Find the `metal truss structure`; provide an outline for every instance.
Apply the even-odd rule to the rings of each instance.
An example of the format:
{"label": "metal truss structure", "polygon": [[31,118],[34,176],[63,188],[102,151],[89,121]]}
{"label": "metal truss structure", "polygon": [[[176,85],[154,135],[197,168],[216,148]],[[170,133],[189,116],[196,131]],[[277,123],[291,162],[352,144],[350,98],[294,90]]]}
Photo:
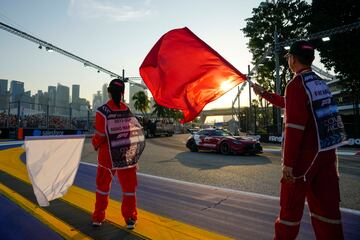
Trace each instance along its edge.
{"label": "metal truss structure", "polygon": [[124,72],[120,75],[114,72],[104,68],[90,61],[76,55],[56,46],[46,41],[40,39],[36,37],[25,32],[8,25],[2,22],[0,22],[0,29],[2,29],[8,32],[13,34],[30,41],[38,45],[40,49],[44,47],[47,51],[53,51],[61,54],[72,59],[82,63],[85,67],[91,67],[97,70],[99,72],[97,73],[103,72],[109,75],[113,78],[119,78],[126,82],[137,85],[145,89],[146,89],[146,86],[142,84],[136,82],[128,78],[124,78]]}

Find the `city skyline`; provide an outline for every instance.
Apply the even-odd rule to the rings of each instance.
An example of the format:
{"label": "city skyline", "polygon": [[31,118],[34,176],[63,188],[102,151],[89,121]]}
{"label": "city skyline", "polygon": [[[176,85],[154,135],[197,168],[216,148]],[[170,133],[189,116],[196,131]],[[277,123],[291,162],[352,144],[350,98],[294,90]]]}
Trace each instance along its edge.
{"label": "city skyline", "polygon": [[[8,104],[18,102],[21,97],[21,101],[35,104],[45,104],[44,99],[42,102],[38,99],[44,97],[38,95],[46,95],[46,105],[56,105],[64,107],[70,104],[76,105],[81,102],[88,102],[87,105],[90,105],[93,110],[100,106],[108,100],[107,83],[103,84],[101,89],[92,94],[92,98],[90,99],[82,98],[80,92],[81,86],[77,84],[71,84],[71,95],[70,92],[70,87],[58,82],[56,86],[47,85],[47,91],[42,89],[38,89],[33,92],[27,89],[24,82],[17,80],[4,79],[0,79],[0,99],[2,103],[0,105],[0,109],[8,109]],[[149,92],[136,85],[132,85],[127,84],[129,87],[126,92],[127,97],[128,98],[124,99],[131,109],[134,109],[134,103],[129,95],[133,96],[132,95],[139,91],[143,90],[147,93]],[[23,99],[24,96],[27,96],[27,101]]]}
{"label": "city skyline", "polygon": [[[70,106],[75,109],[80,110],[84,106],[88,106],[90,102],[89,100],[80,97],[80,85],[74,84],[71,86],[72,90],[70,95],[70,87],[64,85],[60,83],[57,83],[57,86],[47,86],[47,91],[38,89],[31,95],[31,91],[26,89],[24,82],[18,80],[0,79],[0,110],[7,110],[13,107],[13,105],[20,101],[26,105],[23,106],[28,106],[25,104],[32,104],[34,107],[27,107],[37,110],[41,110],[45,111],[46,108],[45,105],[51,106],[55,106],[58,108],[62,108],[66,109]],[[51,113],[55,112],[55,110],[50,110]]]}
{"label": "city skyline", "polygon": [[[177,2],[153,0],[135,1],[118,1],[78,0],[50,2],[46,1],[34,1],[4,0],[0,12],[0,21],[22,30],[119,74],[125,68],[125,77],[139,77],[138,68],[146,55],[154,44],[163,34],[172,29],[187,26],[195,33],[243,73],[247,73],[247,66],[251,61],[251,56],[246,45],[247,41],[240,29],[246,26],[245,19],[251,16],[252,8],[258,7],[260,0],[242,2],[233,0],[228,0],[224,2],[199,0],[195,2],[188,0]],[[0,38],[2,42],[0,49],[4,57],[0,59],[0,64],[4,79],[23,79],[30,90],[41,89],[45,79],[50,86],[60,81],[66,85],[77,84],[81,86],[84,98],[91,100],[93,94],[111,79],[107,74],[99,73],[94,69],[84,66],[59,54],[47,52],[34,44],[4,31],[0,31]],[[234,88],[231,92],[205,108],[229,107],[238,89]],[[243,91],[241,104],[246,106],[248,91]]]}

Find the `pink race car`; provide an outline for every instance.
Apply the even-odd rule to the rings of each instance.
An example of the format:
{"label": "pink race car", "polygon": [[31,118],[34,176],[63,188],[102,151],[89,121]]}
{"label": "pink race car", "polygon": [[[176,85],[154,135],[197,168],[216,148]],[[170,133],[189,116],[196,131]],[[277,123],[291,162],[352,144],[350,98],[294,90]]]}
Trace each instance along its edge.
{"label": "pink race car", "polygon": [[225,154],[246,154],[253,155],[258,154],[263,152],[262,147],[258,141],[254,139],[243,137],[238,136],[234,136],[230,133],[224,130],[220,129],[214,129],[204,129],[197,132],[193,132],[191,136],[187,139],[186,147],[192,152],[196,152],[200,150],[211,150]]}

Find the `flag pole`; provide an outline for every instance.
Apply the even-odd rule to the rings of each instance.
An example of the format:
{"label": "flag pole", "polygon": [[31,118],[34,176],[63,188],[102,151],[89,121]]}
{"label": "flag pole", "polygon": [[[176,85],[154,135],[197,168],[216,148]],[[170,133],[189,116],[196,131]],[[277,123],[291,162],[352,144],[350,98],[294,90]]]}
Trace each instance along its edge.
{"label": "flag pole", "polygon": [[251,82],[250,69],[250,65],[248,65],[248,69],[247,80],[249,83],[249,119],[248,117],[249,121],[249,130],[252,131],[252,98],[251,89],[252,85]]}

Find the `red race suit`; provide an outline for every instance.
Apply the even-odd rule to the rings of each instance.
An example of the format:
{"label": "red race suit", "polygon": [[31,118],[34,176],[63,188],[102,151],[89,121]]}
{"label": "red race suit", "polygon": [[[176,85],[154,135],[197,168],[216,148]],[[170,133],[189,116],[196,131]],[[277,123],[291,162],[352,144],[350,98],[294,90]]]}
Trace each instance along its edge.
{"label": "red race suit", "polygon": [[[310,212],[312,225],[317,239],[324,240],[334,239],[338,240],[343,239],[343,232],[339,207],[340,198],[339,183],[336,152],[334,148],[323,151],[319,149],[318,131],[310,96],[306,89],[304,82],[303,74],[308,73],[315,74],[309,69],[305,69],[295,75],[293,79],[287,84],[284,97],[268,92],[264,92],[261,96],[274,105],[285,109],[284,116],[284,137],[282,149],[282,165],[293,168],[293,174],[296,180],[292,183],[281,179],[280,207],[280,213],[275,223],[275,239],[295,239],[298,234],[301,220],[303,214],[305,198],[307,199]],[[321,83],[322,79],[318,78],[315,83]],[[324,89],[328,89],[325,83]]]}
{"label": "red race suit", "polygon": [[136,173],[137,169],[137,162],[145,146],[143,131],[141,125],[125,104],[120,103],[120,109],[111,98],[106,104],[98,108],[96,115],[96,129],[94,137],[92,139],[92,143],[94,147],[98,152],[98,164],[96,180],[96,198],[95,209],[92,218],[94,222],[102,222],[105,218],[105,211],[108,205],[111,184],[113,176],[117,174],[122,190],[122,201],[121,210],[125,223],[130,219],[137,221],[136,197],[137,177]]}

